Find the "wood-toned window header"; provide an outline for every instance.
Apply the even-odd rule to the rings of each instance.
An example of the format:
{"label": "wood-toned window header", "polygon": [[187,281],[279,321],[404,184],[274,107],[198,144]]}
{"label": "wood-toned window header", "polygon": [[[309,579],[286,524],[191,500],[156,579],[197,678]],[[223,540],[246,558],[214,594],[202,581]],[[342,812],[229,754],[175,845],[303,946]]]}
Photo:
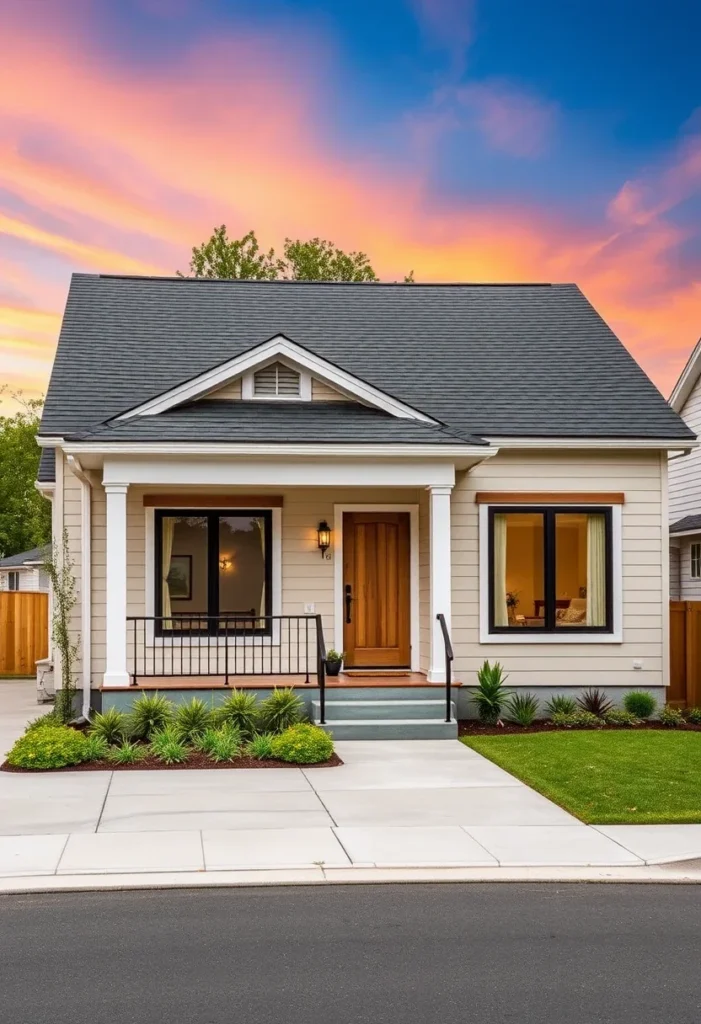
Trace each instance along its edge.
{"label": "wood-toned window header", "polygon": [[198,509],[215,508],[278,508],[283,506],[283,497],[279,495],[221,494],[211,495],[194,493],[182,494],[165,493],[163,494],[147,494],[143,496],[143,503],[144,507],[183,508],[194,508]]}
{"label": "wood-toned window header", "polygon": [[618,492],[477,492],[475,499],[477,504],[503,504],[546,505],[550,504],[605,505],[620,505],[625,503],[625,494]]}

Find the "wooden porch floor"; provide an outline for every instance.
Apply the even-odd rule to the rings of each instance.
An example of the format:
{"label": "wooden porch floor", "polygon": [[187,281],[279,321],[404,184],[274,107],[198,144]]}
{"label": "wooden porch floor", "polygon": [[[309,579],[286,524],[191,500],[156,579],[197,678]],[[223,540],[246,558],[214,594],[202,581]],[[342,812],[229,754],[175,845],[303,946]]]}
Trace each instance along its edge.
{"label": "wooden porch floor", "polygon": [[[393,687],[402,688],[434,686],[438,689],[445,689],[445,683],[429,684],[424,673],[412,672],[401,674],[384,674],[373,670],[372,674],[349,675],[343,672],[337,677],[326,677],[326,689],[342,687]],[[187,690],[227,688],[224,676],[193,676],[178,677],[168,676],[139,677],[135,685],[130,686],[130,690]],[[310,682],[306,684],[304,675],[269,675],[242,675],[229,677],[229,689],[263,689],[294,686],[314,689],[318,688],[315,675],[310,675]],[[104,692],[114,691],[124,692],[124,687],[104,687],[100,688]],[[459,687],[461,683],[454,680],[452,687]]]}

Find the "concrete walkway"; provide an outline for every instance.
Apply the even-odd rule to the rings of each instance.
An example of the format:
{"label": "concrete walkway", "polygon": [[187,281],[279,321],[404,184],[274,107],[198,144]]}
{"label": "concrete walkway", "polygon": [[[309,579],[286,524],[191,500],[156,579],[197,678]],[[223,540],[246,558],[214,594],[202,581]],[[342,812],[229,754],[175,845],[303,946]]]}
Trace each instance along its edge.
{"label": "concrete walkway", "polygon": [[32,679],[0,679],[0,762],[4,760],[7,753],[15,741],[23,732],[28,722],[52,710],[52,704],[38,704],[36,682]]}
{"label": "concrete walkway", "polygon": [[[271,881],[379,880],[392,877],[525,877],[607,877],[658,877],[651,865],[701,858],[701,825],[588,827],[464,745],[451,741],[338,742],[337,748],[345,764],[338,768],[193,771],[74,772],[36,775],[0,773],[0,889],[16,889],[18,884],[45,887],[118,884],[198,884],[206,877],[213,884]],[[692,866],[682,865],[684,879],[701,877]]]}

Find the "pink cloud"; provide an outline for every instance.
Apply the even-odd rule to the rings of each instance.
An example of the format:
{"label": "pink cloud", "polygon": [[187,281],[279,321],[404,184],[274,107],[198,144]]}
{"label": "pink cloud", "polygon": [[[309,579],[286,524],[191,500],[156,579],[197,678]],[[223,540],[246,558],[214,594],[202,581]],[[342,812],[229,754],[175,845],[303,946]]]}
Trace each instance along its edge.
{"label": "pink cloud", "polygon": [[458,103],[472,115],[475,123],[493,149],[515,156],[526,157],[538,155],[544,150],[552,132],[557,116],[557,106],[503,83],[495,82],[480,82],[461,86],[455,92]]}

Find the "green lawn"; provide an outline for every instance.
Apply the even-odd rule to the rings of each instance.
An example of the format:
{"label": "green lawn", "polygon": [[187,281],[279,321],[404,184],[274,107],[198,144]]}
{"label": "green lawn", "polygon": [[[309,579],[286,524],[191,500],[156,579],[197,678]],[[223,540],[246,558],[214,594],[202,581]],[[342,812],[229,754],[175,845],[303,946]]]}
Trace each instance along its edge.
{"label": "green lawn", "polygon": [[701,732],[617,731],[534,732],[522,735],[464,736],[463,742],[585,822],[591,824],[626,824],[701,823]]}

